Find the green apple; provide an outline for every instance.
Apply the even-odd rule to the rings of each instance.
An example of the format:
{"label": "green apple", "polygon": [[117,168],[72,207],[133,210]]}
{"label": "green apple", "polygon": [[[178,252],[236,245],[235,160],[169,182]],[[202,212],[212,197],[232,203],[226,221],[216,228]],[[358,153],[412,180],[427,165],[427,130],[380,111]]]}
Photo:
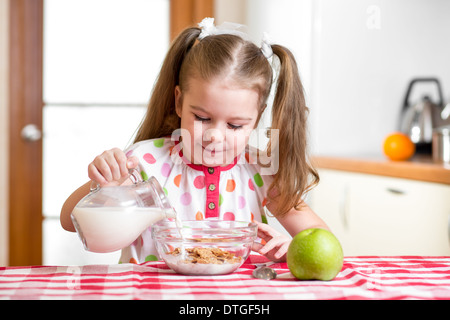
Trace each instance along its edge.
{"label": "green apple", "polygon": [[343,251],[339,241],[331,232],[324,229],[316,228],[312,228],[301,231],[293,238],[289,246],[287,253],[287,265],[292,274],[297,278],[303,280],[310,280],[314,279],[321,280],[333,280],[341,270],[343,265]]}

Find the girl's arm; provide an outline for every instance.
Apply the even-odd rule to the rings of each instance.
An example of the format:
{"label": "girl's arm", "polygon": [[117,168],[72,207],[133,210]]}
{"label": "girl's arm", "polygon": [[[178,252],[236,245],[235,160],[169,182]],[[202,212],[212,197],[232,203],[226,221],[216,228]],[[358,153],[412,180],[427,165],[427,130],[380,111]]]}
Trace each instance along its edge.
{"label": "girl's arm", "polygon": [[91,182],[88,182],[73,192],[65,202],[62,208],[60,216],[60,221],[61,225],[64,229],[68,231],[75,232],[75,229],[72,222],[70,215],[78,202],[85,196],[90,192],[90,188]]}
{"label": "girl's arm", "polygon": [[[326,224],[320,217],[316,215],[308,205],[305,202],[299,211],[294,208],[292,208],[285,216],[277,218],[281,225],[287,230],[289,234],[293,237],[300,232],[306,229],[315,228],[322,228],[330,231],[329,227]],[[269,211],[271,208],[269,202],[268,207]]]}
{"label": "girl's arm", "polygon": [[[291,239],[287,236],[277,231],[269,225],[261,223],[258,223],[258,236],[266,242],[264,245],[255,243],[252,249],[274,261],[286,261],[286,255]],[[276,218],[287,231],[293,237],[300,232],[306,229],[313,228],[322,228],[328,230],[329,229],[325,222],[313,212],[309,206],[304,203],[300,210],[292,208],[285,216]],[[276,212],[276,202],[273,201],[267,204],[267,208],[272,212]]]}

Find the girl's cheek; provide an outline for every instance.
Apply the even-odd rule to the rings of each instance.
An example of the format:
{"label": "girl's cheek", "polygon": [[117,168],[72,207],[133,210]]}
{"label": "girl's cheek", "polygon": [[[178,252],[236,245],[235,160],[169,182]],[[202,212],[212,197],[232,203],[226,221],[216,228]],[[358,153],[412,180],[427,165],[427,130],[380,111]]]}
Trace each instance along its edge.
{"label": "girl's cheek", "polygon": [[232,144],[232,149],[234,149],[237,154],[241,153],[245,148],[247,144],[248,140],[249,136],[248,138],[245,134],[239,133],[241,134],[238,133],[234,135],[232,139],[230,139]]}
{"label": "girl's cheek", "polygon": [[203,129],[201,125],[197,126],[196,125],[193,131],[193,137],[192,141],[195,143],[200,144],[202,144],[203,139],[204,139],[203,135],[204,135]]}

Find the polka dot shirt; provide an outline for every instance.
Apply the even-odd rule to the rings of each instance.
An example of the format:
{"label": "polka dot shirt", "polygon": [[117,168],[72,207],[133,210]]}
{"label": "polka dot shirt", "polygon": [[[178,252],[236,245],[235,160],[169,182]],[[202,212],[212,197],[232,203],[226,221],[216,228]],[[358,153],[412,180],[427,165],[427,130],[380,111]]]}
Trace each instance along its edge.
{"label": "polka dot shirt", "polygon": [[[249,147],[230,164],[223,167],[208,167],[191,163],[182,155],[182,144],[175,141],[170,138],[153,139],[138,142],[125,151],[127,156],[136,156],[140,163],[138,168],[144,180],[153,175],[158,180],[181,220],[189,220],[216,219],[222,220],[259,221],[266,222],[264,208],[267,202],[266,194],[273,178],[265,173],[262,167],[255,162],[257,149]],[[141,263],[146,261],[159,259],[151,235],[151,226],[132,244],[122,250],[121,262]]]}

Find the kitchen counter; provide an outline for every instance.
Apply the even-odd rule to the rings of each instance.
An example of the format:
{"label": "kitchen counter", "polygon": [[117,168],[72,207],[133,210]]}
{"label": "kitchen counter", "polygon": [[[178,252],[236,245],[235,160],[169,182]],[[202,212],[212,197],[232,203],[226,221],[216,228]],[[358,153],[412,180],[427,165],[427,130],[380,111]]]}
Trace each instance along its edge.
{"label": "kitchen counter", "polygon": [[353,172],[387,176],[401,178],[431,182],[445,184],[450,184],[450,165],[433,162],[430,156],[414,156],[411,160],[405,161],[391,161],[382,156],[326,156],[318,155],[312,157],[312,163],[316,168],[340,170]]}
{"label": "kitchen counter", "polygon": [[[265,257],[253,253],[239,269],[229,275],[211,276],[189,276],[178,274],[168,268],[164,261],[151,261],[140,264],[95,265],[79,266],[44,266],[0,267],[0,300],[5,299],[138,299],[171,300],[171,307],[166,310],[167,314],[182,311],[176,305],[174,300],[257,300],[261,303],[269,304],[271,300],[320,299],[450,299],[450,257],[440,256],[429,257],[415,256],[381,256],[345,257],[343,267],[339,274],[331,281],[299,281],[290,273],[286,263],[277,263],[269,266],[277,271],[278,277],[273,280],[264,280],[252,278],[252,273],[259,263],[264,263],[268,261]],[[270,307],[270,314],[276,314],[275,310]]]}

